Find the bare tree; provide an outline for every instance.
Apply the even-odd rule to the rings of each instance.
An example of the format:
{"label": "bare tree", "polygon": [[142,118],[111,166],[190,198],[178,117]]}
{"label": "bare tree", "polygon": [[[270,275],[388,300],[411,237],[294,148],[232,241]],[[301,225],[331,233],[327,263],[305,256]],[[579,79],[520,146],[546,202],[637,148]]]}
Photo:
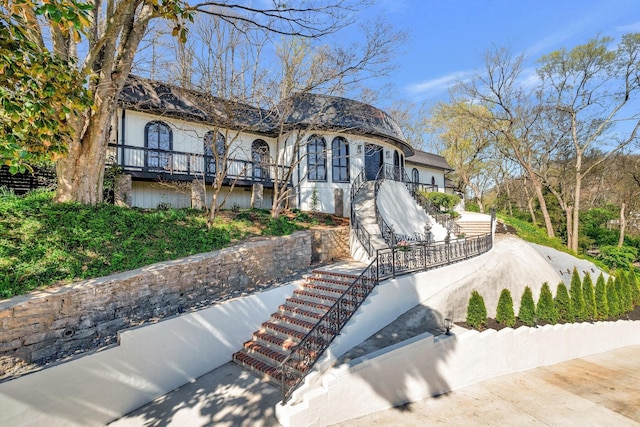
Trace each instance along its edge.
{"label": "bare tree", "polygon": [[[572,224],[571,238],[567,246],[576,252],[578,248],[579,218],[582,183],[585,176],[601,163],[623,148],[637,141],[637,133],[640,126],[640,116],[635,109],[625,109],[629,102],[637,97],[640,86],[640,33],[624,35],[616,48],[610,50],[608,46],[612,40],[606,37],[596,37],[585,44],[577,46],[570,51],[563,49],[544,56],[540,60],[539,76],[542,80],[542,92],[546,105],[554,108],[562,116],[570,138],[574,159],[574,170]],[[586,152],[595,147],[604,154],[601,159],[586,166],[583,162]],[[609,134],[613,124],[628,122],[629,130],[616,137]]]}

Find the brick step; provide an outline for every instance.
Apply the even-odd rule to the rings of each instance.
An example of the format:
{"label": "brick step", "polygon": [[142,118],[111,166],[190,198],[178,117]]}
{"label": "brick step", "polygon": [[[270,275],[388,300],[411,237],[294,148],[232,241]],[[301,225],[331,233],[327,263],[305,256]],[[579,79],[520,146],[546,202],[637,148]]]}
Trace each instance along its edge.
{"label": "brick step", "polygon": [[[300,290],[293,291],[295,296],[296,294],[297,299],[301,299],[325,305],[331,306],[339,299],[340,295],[334,294],[335,296],[325,294],[312,291]],[[347,297],[347,303],[351,305],[351,299]],[[364,292],[357,292],[362,296],[364,296]]]}
{"label": "brick step", "polygon": [[301,289],[306,290],[332,295],[336,295],[338,296],[343,294],[347,290],[350,285],[324,284],[310,283],[308,282],[303,284]]}
{"label": "brick step", "polygon": [[354,274],[335,271],[323,270],[313,270],[311,277],[315,277],[322,278],[337,280],[339,281],[352,283],[354,281],[359,277],[359,274]]}
{"label": "brick step", "polygon": [[355,279],[347,281],[348,280],[341,280],[337,278],[329,278],[317,276],[312,276],[306,279],[305,285],[310,284],[315,285],[328,286],[332,287],[333,286],[346,289],[354,283]]}
{"label": "brick step", "polygon": [[323,315],[331,308],[332,304],[322,304],[304,299],[295,297],[291,297],[286,300],[286,305],[297,306],[303,309],[308,311],[312,311]]}
{"label": "brick step", "polygon": [[244,344],[244,351],[248,354],[256,359],[262,360],[273,366],[277,366],[281,364],[286,358],[288,354],[278,351],[273,348],[267,347],[256,341],[250,341]]}
{"label": "brick step", "polygon": [[306,321],[302,319],[286,315],[281,313],[274,313],[271,317],[271,321],[275,323],[279,323],[300,331],[307,332],[313,328],[316,324],[316,322],[312,322]]}
{"label": "brick step", "polygon": [[267,331],[262,331],[260,332],[255,332],[252,337],[252,340],[261,343],[265,346],[283,351],[288,352],[301,341],[292,337],[283,338]]}
{"label": "brick step", "polygon": [[271,365],[262,360],[255,358],[243,351],[241,351],[234,353],[232,360],[239,365],[248,369],[262,379],[269,381],[277,385],[281,384],[282,377],[280,372],[278,372],[277,367]]}
{"label": "brick step", "polygon": [[293,329],[287,325],[281,323],[277,323],[270,321],[262,323],[262,330],[259,332],[266,331],[280,338],[285,339],[290,338],[298,342],[306,336],[306,332],[301,331],[296,329]]}
{"label": "brick step", "polygon": [[279,312],[288,316],[302,318],[303,320],[307,320],[311,322],[317,322],[324,314],[324,312],[313,311],[304,309],[307,307],[301,307],[297,305],[287,303],[279,306]]}

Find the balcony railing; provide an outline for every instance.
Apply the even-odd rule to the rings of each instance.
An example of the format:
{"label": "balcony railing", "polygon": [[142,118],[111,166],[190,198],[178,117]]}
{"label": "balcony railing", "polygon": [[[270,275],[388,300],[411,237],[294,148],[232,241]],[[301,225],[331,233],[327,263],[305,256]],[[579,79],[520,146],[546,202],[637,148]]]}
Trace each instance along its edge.
{"label": "balcony railing", "polygon": [[[169,176],[169,179],[203,179],[207,181],[214,181],[217,172],[221,170],[221,166],[214,156],[169,150],[153,149],[135,146],[110,144],[108,152],[108,163],[115,164],[123,168],[127,172],[146,174],[150,176],[157,175]],[[248,160],[234,159],[226,159],[226,165],[224,179],[246,181],[253,183],[271,184],[277,179],[280,183],[288,173],[289,167],[263,162],[256,162]]]}

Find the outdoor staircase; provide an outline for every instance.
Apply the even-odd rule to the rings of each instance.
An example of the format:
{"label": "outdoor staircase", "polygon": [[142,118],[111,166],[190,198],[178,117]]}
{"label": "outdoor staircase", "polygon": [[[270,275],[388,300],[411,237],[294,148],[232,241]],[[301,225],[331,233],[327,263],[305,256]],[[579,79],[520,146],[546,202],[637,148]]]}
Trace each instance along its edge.
{"label": "outdoor staircase", "polygon": [[357,219],[371,237],[371,243],[375,253],[375,250],[387,248],[387,244],[382,236],[379,225],[376,219],[375,181],[367,181],[362,187],[356,196],[353,201],[353,207]]}
{"label": "outdoor staircase", "polygon": [[244,348],[233,355],[233,361],[249,370],[263,379],[274,383],[279,386],[282,379],[278,366],[283,362],[290,352],[318,322],[342,294],[359,277],[359,271],[326,270],[314,270],[299,289],[295,290],[293,296],[288,298],[285,303],[279,306],[279,311],[271,315],[270,319],[262,324],[260,329],[254,333],[251,340],[244,343]]}
{"label": "outdoor staircase", "polygon": [[456,220],[460,230],[466,237],[472,237],[484,235],[492,232],[492,224],[490,215],[482,214],[477,214],[465,212],[461,217]]}

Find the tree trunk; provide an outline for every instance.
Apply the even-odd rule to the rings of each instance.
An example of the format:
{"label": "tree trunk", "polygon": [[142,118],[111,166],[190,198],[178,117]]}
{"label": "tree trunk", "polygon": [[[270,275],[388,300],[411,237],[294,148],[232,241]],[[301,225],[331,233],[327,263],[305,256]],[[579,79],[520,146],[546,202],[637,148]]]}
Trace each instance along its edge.
{"label": "tree trunk", "polygon": [[565,210],[566,220],[567,242],[571,242],[573,237],[572,220],[573,207],[571,206],[567,206]]}
{"label": "tree trunk", "polygon": [[626,204],[623,202],[621,206],[620,215],[620,232],[619,236],[618,247],[622,247],[624,243],[624,239],[626,226],[625,212]]}
{"label": "tree trunk", "polygon": [[535,179],[531,178],[532,182],[534,186],[535,192],[539,202],[542,215],[543,215],[544,222],[548,237],[554,237],[555,235],[549,214],[547,208],[543,193],[542,192],[542,187],[540,183]]}
{"label": "tree trunk", "polygon": [[570,249],[576,252],[578,251],[579,230],[579,216],[580,208],[581,186],[582,175],[577,167],[575,182],[573,216],[572,227],[573,231],[570,242],[569,249]]}

